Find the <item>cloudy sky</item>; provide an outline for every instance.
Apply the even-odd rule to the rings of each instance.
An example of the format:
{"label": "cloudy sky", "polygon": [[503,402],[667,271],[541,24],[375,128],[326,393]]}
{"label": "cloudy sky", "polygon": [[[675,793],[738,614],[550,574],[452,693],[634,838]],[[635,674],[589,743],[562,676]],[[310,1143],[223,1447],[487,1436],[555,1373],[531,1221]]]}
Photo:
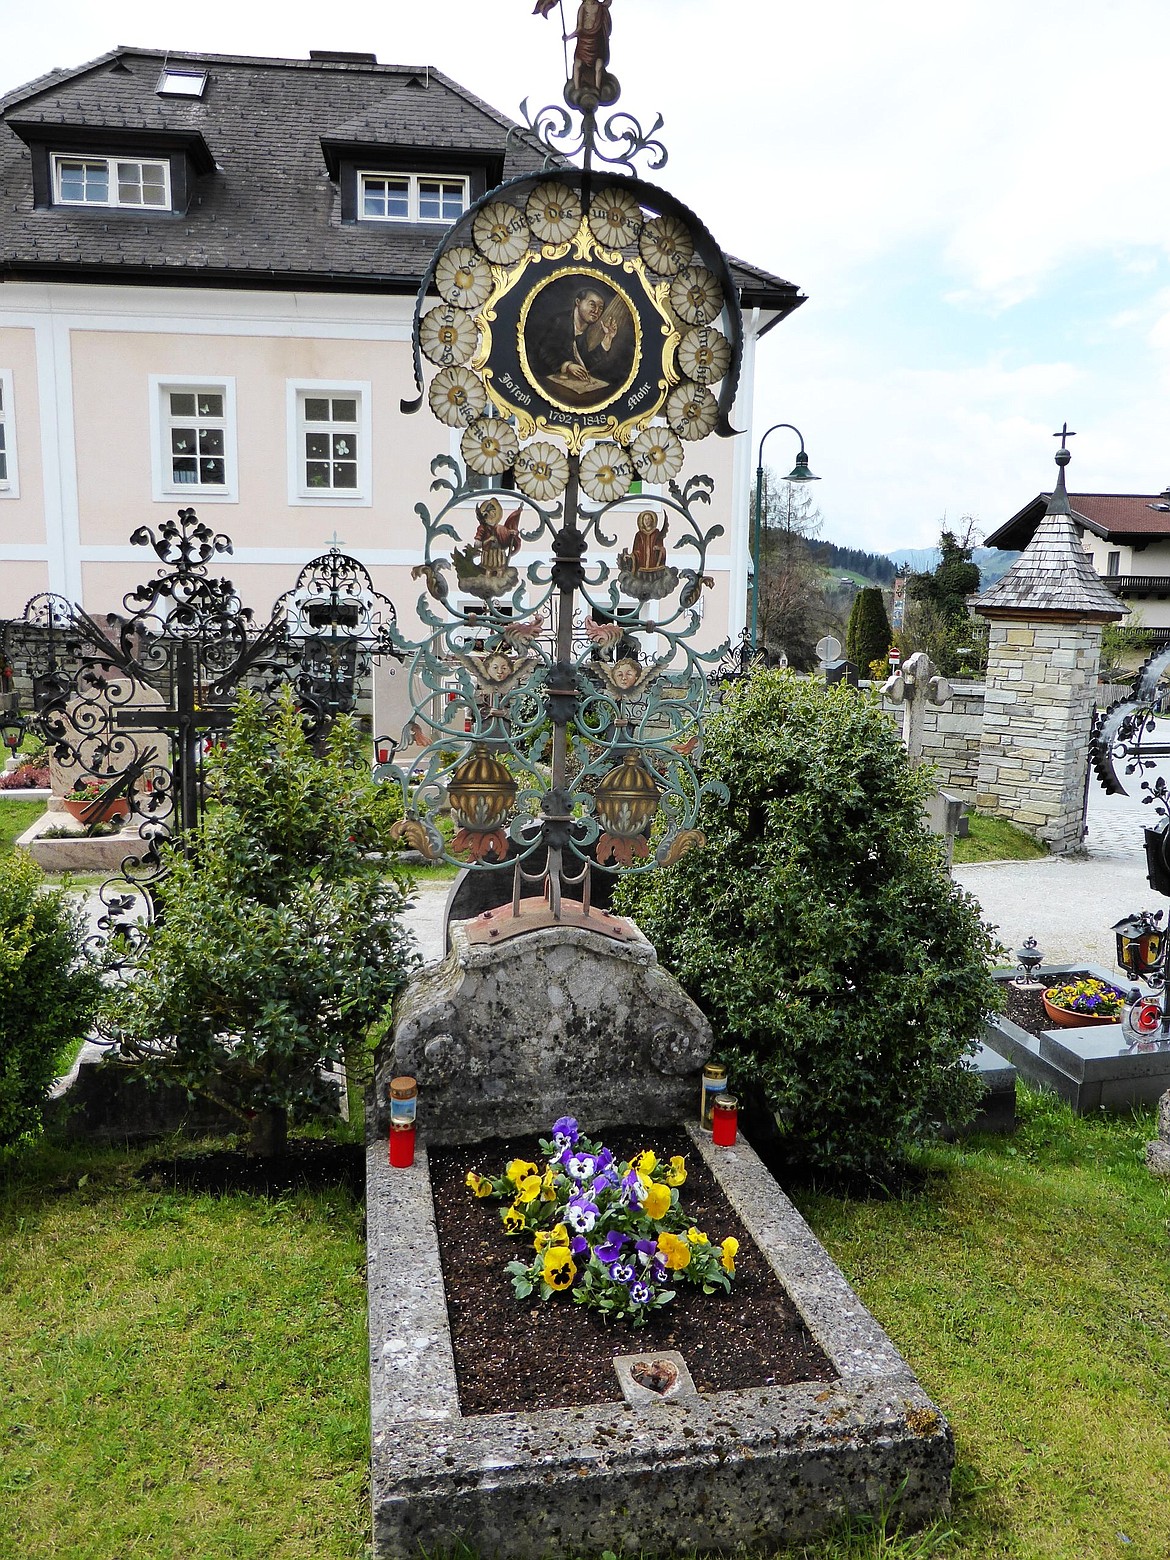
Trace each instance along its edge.
{"label": "cloudy sky", "polygon": [[[1165,84],[1170,63],[1170,3],[1153,0],[613,0],[613,68],[622,82],[622,107],[648,123],[661,111],[671,161],[658,177],[704,217],[724,248],[798,283],[809,300],[762,343],[753,440],[773,421],[795,422],[805,434],[827,538],[877,550],[932,544],[942,519],[973,515],[988,532],[1052,480],[1053,431],[1066,419],[1075,431],[1072,490],[1158,492],[1170,482],[1167,414],[1170,368],[1170,121]],[[221,0],[174,8],[132,0],[28,6],[1,0],[0,89],[7,90],[57,65],[75,65],[117,44],[304,57],[311,47],[366,49],[385,62],[436,65],[506,112],[557,100],[563,75],[559,20],[532,18],[529,0],[409,4],[402,0],[338,0],[326,10],[294,0],[272,7]],[[786,470],[795,452],[778,432],[768,443],[768,462]]]}

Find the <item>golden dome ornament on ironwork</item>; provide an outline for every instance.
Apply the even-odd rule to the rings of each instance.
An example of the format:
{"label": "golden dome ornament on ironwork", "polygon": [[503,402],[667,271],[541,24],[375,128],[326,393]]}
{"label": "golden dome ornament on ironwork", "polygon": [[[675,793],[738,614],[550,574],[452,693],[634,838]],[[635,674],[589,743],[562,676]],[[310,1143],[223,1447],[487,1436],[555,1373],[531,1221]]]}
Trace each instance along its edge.
{"label": "golden dome ornament on ironwork", "polygon": [[514,466],[519,450],[519,442],[514,428],[504,419],[485,415],[468,426],[462,438],[460,447],[462,456],[469,469],[480,475],[500,475]]}
{"label": "golden dome ornament on ironwork", "polygon": [[475,216],[472,226],[474,242],[479,251],[493,264],[507,266],[515,264],[529,248],[529,227],[524,213],[506,201],[496,200],[483,207]]}
{"label": "golden dome ornament on ironwork", "polygon": [[501,861],[507,854],[507,826],[519,786],[508,769],[484,743],[477,743],[471,754],[455,767],[447,787],[447,796],[455,821],[459,826],[451,847],[453,854],[466,851],[473,860],[482,860],[491,852]]}
{"label": "golden dome ornament on ironwork", "polygon": [[684,452],[678,437],[668,428],[653,426],[639,433],[631,443],[630,454],[637,475],[642,481],[656,484],[666,482],[676,477],[684,464]]}
{"label": "golden dome ornament on ironwork", "polygon": [[672,282],[670,288],[670,306],[684,324],[695,326],[710,324],[723,310],[723,292],[716,277],[703,266],[687,266]]}
{"label": "golden dome ornament on ironwork", "polygon": [[629,490],[634,477],[634,468],[629,455],[617,443],[602,441],[591,447],[581,458],[579,479],[581,487],[589,497],[600,503],[610,503],[622,498]]}
{"label": "golden dome ornament on ironwork", "polygon": [[442,369],[432,381],[428,395],[429,403],[434,414],[441,422],[451,427],[465,427],[475,422],[485,410],[487,403],[486,391],[479,377],[467,367],[458,366]]}
{"label": "golden dome ornament on ironwork", "polygon": [[617,187],[608,187],[593,195],[588,216],[590,230],[599,244],[610,250],[620,250],[636,243],[643,223],[643,211],[631,192]]}
{"label": "golden dome ornament on ironwork", "polygon": [[646,265],[657,274],[666,277],[673,277],[690,264],[694,254],[694,241],[687,227],[679,218],[669,215],[659,215],[644,223],[639,239],[639,252]]}
{"label": "golden dome ornament on ironwork", "polygon": [[535,440],[521,448],[514,465],[516,485],[524,495],[538,502],[545,502],[556,498],[564,491],[569,475],[569,464],[564,452],[557,446],[546,440]]}
{"label": "golden dome ornament on ironwork", "polygon": [[708,386],[719,382],[727,372],[731,359],[730,345],[720,331],[709,325],[694,327],[684,335],[678,346],[678,361],[680,372],[696,384]]}
{"label": "golden dome ornament on ironwork", "polygon": [[477,310],[485,304],[491,294],[494,282],[489,263],[469,245],[458,245],[447,250],[438,257],[435,269],[435,288],[445,301],[469,311]]}
{"label": "golden dome ornament on ironwork", "polygon": [[530,194],[524,208],[530,229],[540,242],[551,244],[566,243],[574,237],[580,225],[582,214],[582,204],[575,190],[560,181],[552,180],[537,186]]}
{"label": "golden dome ornament on ironwork", "polygon": [[666,415],[669,425],[683,440],[692,441],[702,439],[713,430],[718,414],[718,403],[710,390],[691,381],[683,381],[669,395],[666,405]]}
{"label": "golden dome ornament on ironwork", "polygon": [[623,866],[631,866],[635,856],[645,859],[649,854],[648,832],[658,811],[663,784],[638,751],[628,749],[621,756],[621,762],[602,776],[595,790],[594,812],[603,829],[597,843],[597,860],[603,864],[612,860]]}
{"label": "golden dome ornament on ironwork", "polygon": [[441,367],[464,365],[475,351],[479,338],[478,331],[473,318],[468,312],[455,305],[445,303],[429,310],[419,323],[419,346],[429,361]]}

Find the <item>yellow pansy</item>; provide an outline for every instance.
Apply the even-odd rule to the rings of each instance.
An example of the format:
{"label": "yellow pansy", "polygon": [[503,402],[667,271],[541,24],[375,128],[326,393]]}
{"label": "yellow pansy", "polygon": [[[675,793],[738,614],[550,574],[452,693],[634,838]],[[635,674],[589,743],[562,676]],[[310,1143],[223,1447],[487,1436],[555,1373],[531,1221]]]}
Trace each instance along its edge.
{"label": "yellow pansy", "polygon": [[566,1246],[550,1246],[544,1253],[542,1277],[553,1290],[564,1290],[570,1286],[576,1274],[576,1266],[571,1254]]}
{"label": "yellow pansy", "polygon": [[651,1183],[647,1190],[642,1205],[642,1210],[650,1219],[655,1220],[661,1219],[671,1207],[671,1193],[668,1187],[659,1183]]}
{"label": "yellow pansy", "polygon": [[507,1177],[514,1185],[518,1185],[526,1177],[537,1174],[537,1165],[521,1159],[514,1159],[508,1163],[506,1170]]}
{"label": "yellow pansy", "polygon": [[669,1270],[675,1271],[686,1269],[691,1259],[691,1251],[687,1242],[668,1232],[663,1232],[659,1237],[656,1250]]}
{"label": "yellow pansy", "polygon": [[702,1232],[692,1225],[687,1232],[687,1239],[693,1245],[700,1245],[708,1243],[708,1237]]}
{"label": "yellow pansy", "polygon": [[733,1237],[728,1237],[721,1243],[721,1265],[728,1274],[734,1274],[734,1260],[739,1248],[739,1242]]}
{"label": "yellow pansy", "polygon": [[527,1205],[535,1201],[541,1192],[541,1178],[534,1174],[524,1178],[519,1184],[517,1194],[517,1202]]}
{"label": "yellow pansy", "polygon": [[561,1245],[568,1246],[570,1238],[567,1227],[564,1223],[559,1223],[553,1227],[549,1237],[551,1245]]}
{"label": "yellow pansy", "polygon": [[516,1234],[526,1229],[526,1220],[523,1212],[517,1206],[513,1205],[503,1211],[502,1220],[505,1231],[509,1234]]}
{"label": "yellow pansy", "polygon": [[492,1194],[492,1184],[488,1179],[473,1171],[469,1171],[466,1178],[465,1183],[474,1193],[477,1198],[482,1198]]}
{"label": "yellow pansy", "polygon": [[676,1155],[671,1158],[669,1168],[665,1173],[664,1177],[667,1184],[672,1187],[679,1187],[684,1183],[687,1177],[687,1171],[684,1157]]}
{"label": "yellow pansy", "polygon": [[540,1196],[542,1201],[556,1201],[553,1170],[550,1166],[545,1172],[541,1182]]}
{"label": "yellow pansy", "polygon": [[655,1154],[649,1150],[644,1150],[634,1160],[634,1167],[641,1178],[645,1179],[652,1173],[658,1162]]}

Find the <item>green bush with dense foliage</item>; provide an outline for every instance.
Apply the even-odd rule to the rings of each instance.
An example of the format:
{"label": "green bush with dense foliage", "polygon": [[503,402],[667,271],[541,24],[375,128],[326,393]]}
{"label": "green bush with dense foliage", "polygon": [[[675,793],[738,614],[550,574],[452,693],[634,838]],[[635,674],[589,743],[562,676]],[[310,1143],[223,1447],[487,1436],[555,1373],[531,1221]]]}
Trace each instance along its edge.
{"label": "green bush with dense foliage", "polygon": [[894,728],[870,696],[777,672],[762,672],[729,691],[708,726],[703,776],[728,786],[728,806],[706,803],[700,820],[708,841],[670,869],[619,884],[617,906],[635,918],[662,958],[711,1019],[736,1092],[766,1103],[781,1130],[779,1153],[793,1168],[879,1179],[943,1124],[960,1125],[975,1109],[981,1087],[963,1064],[998,993],[987,971],[994,945],[975,904],[947,875],[939,842],[921,821],[930,778],[911,770]]}
{"label": "green bush with dense foliage", "polygon": [[40,1126],[42,1104],[57,1073],[59,1053],[86,1034],[101,990],[98,975],[82,954],[84,922],[81,912],[61,890],[46,890],[42,873],[32,858],[20,850],[0,856],[0,1146],[10,1146]]}
{"label": "green bush with dense foliage", "polygon": [[324,1103],[320,1068],[345,1061],[403,984],[414,957],[398,917],[407,900],[406,881],[390,861],[393,809],[383,806],[355,725],[346,718],[336,721],[322,754],[314,753],[289,694],[267,714],[257,698],[242,695],[226,747],[212,755],[207,773],[214,806],[197,837],[172,852],[160,918],[148,929],[134,977],[111,995],[101,1025],[115,1045],[113,1061],[137,1068],[148,1081],[179,1083],[251,1124],[253,1146],[265,1152],[281,1146],[288,1111],[308,1112]]}

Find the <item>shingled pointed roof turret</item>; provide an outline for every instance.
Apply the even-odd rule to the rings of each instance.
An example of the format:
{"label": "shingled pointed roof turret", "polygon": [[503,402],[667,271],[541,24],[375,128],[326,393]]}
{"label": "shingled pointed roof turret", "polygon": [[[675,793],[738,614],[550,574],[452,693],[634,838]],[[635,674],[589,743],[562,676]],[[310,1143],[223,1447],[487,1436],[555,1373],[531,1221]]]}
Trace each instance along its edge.
{"label": "shingled pointed roof turret", "polygon": [[969,599],[969,604],[978,614],[992,618],[1041,616],[1048,615],[1092,621],[1118,620],[1129,612],[1105,586],[1084,550],[1073,520],[1065,483],[1065,469],[1072,457],[1064,442],[1068,436],[1067,425],[1060,435],[1063,444],[1055,457],[1059,470],[1057,484],[1049,500],[1046,512],[1030,543],[1003,577],[985,592]]}

